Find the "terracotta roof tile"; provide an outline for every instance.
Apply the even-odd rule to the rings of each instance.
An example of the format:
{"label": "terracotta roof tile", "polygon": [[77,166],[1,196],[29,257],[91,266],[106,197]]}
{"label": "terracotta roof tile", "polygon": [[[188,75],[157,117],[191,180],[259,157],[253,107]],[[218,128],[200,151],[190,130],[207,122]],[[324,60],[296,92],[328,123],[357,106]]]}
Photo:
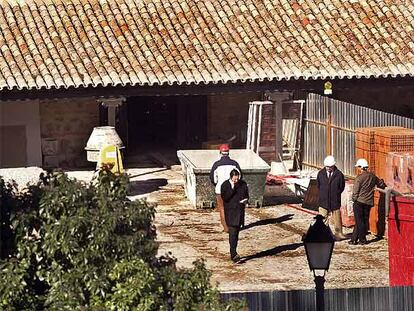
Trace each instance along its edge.
{"label": "terracotta roof tile", "polygon": [[347,1],[337,0],[300,0],[296,1],[280,0],[140,0],[9,0],[0,2],[0,89],[12,89],[118,85],[189,84],[301,78],[307,79],[314,78],[377,77],[414,75],[414,4],[410,1],[393,2],[382,0]]}

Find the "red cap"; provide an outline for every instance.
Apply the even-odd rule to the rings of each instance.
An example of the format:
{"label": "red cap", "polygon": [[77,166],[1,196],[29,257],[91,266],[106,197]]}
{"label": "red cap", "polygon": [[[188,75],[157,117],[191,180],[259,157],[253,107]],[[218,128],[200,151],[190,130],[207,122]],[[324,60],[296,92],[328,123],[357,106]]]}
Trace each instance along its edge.
{"label": "red cap", "polygon": [[220,145],[220,149],[219,147],[220,153],[226,152],[229,152],[229,145],[227,144],[224,144]]}

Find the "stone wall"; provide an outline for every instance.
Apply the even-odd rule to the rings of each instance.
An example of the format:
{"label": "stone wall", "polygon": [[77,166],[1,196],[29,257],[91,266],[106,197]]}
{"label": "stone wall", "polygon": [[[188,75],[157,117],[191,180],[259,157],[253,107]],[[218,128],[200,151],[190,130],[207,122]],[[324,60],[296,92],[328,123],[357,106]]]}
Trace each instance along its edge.
{"label": "stone wall", "polygon": [[98,104],[95,98],[87,98],[58,99],[54,100],[44,100],[40,102],[40,109],[41,131],[43,160],[44,166],[57,166],[65,168],[90,166],[91,165],[86,159],[86,153],[84,148],[89,137],[94,127],[99,125],[99,117]]}
{"label": "stone wall", "polygon": [[233,144],[233,148],[245,148],[246,140],[248,116],[249,102],[261,99],[261,93],[243,93],[239,94],[214,95],[208,97],[208,141],[220,140],[224,140],[236,135],[236,139]]}

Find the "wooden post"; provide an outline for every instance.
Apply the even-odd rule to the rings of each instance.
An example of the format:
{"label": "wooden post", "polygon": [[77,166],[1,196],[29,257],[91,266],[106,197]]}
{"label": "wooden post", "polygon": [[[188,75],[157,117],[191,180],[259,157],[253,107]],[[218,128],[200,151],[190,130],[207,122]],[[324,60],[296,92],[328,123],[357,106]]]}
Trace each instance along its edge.
{"label": "wooden post", "polygon": [[[3,136],[4,134],[2,133],[3,129],[2,130],[3,122],[3,112],[4,106],[2,101],[0,101],[0,168],[2,168],[3,162],[2,157],[2,153],[5,147],[4,145],[3,147],[3,140],[4,142]],[[1,231],[0,229],[0,233],[1,235]],[[1,205],[1,200],[0,203]],[[1,239],[0,242],[1,244]]]}
{"label": "wooden post", "polygon": [[283,119],[282,114],[283,108],[283,104],[282,100],[278,99],[280,100],[274,102],[275,107],[274,105],[275,131],[275,138],[276,136],[275,145],[275,149],[276,155],[275,162],[280,162],[282,161],[283,151]]}
{"label": "wooden post", "polygon": [[332,155],[332,124],[331,105],[330,98],[328,97],[326,97],[327,105],[327,114],[328,112],[326,123],[326,155]]}

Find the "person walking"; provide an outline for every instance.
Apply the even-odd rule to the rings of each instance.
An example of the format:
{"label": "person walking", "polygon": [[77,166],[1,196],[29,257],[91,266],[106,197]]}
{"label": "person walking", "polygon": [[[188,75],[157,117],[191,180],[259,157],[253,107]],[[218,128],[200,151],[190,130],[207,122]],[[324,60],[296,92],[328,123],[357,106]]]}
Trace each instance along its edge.
{"label": "person walking", "polygon": [[351,239],[348,243],[352,245],[360,244],[361,245],[367,244],[366,236],[369,225],[369,216],[371,208],[374,203],[374,191],[376,187],[384,189],[386,186],[384,181],[368,170],[369,165],[366,159],[361,158],[357,160],[355,167],[358,169],[358,175],[354,181],[352,198],[353,202],[353,208],[355,220],[355,224]]}
{"label": "person walking", "polygon": [[221,184],[221,196],[224,203],[224,208],[225,220],[228,227],[230,251],[230,257],[232,261],[236,263],[241,259],[237,252],[238,238],[241,226],[244,219],[245,207],[249,198],[247,183],[240,179],[240,174],[237,169],[233,169],[230,173],[230,178]]}
{"label": "person walking", "polygon": [[336,160],[331,154],[324,159],[324,168],[319,171],[317,175],[317,184],[319,192],[319,212],[326,220],[331,213],[333,219],[334,225],[335,238],[338,240],[342,240],[346,238],[343,233],[340,209],[341,205],[341,195],[345,188],[345,178],[343,174],[336,166]]}
{"label": "person walking", "polygon": [[239,172],[240,177],[242,173],[238,162],[230,158],[230,149],[228,144],[222,144],[219,149],[219,152],[221,156],[219,160],[214,163],[210,171],[210,180],[215,187],[216,199],[216,208],[220,214],[220,220],[224,231],[228,233],[228,228],[225,221],[223,202],[221,195],[221,187],[222,183],[228,179],[231,171],[236,168]]}

